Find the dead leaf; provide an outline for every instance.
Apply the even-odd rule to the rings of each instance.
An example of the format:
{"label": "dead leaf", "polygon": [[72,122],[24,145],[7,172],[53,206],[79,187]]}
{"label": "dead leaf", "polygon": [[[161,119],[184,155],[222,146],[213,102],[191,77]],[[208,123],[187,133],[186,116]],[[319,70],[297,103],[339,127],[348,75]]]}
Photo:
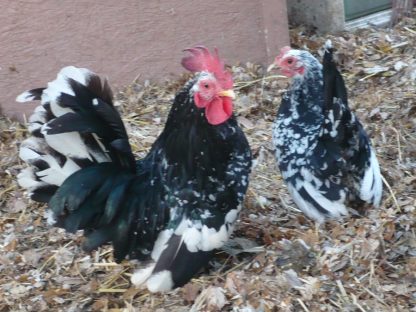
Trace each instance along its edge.
{"label": "dead leaf", "polygon": [[204,289],[196,299],[194,304],[191,309],[191,311],[198,311],[202,310],[207,311],[220,311],[226,305],[228,301],[225,296],[225,292],[223,288],[212,286],[207,287],[209,288]]}
{"label": "dead leaf", "polygon": [[193,303],[198,296],[198,295],[200,291],[200,287],[197,285],[193,283],[188,283],[182,288],[183,298],[187,303]]}

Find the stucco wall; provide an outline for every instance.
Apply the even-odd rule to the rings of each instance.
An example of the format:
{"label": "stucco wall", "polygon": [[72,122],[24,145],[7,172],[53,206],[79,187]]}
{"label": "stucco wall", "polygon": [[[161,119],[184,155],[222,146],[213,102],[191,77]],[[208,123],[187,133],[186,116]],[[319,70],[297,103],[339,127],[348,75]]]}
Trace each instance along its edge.
{"label": "stucco wall", "polygon": [[34,106],[14,103],[15,96],[25,89],[44,86],[46,82],[54,78],[60,68],[67,65],[75,65],[89,68],[98,73],[109,77],[112,86],[116,88],[129,83],[140,74],[140,79],[162,80],[164,77],[182,72],[179,62],[184,48],[199,44],[218,47],[222,56],[230,63],[251,61],[266,64],[271,60],[280,47],[289,43],[288,34],[286,4],[286,0],[209,0],[161,0],[157,1],[135,0],[66,1],[48,0],[22,0],[18,1],[3,1],[0,13],[0,104],[4,113],[15,118],[22,118],[22,109],[29,113]]}
{"label": "stucco wall", "polygon": [[343,30],[345,26],[344,7],[344,0],[287,0],[287,8],[291,23],[296,24],[302,24],[311,25],[324,32]]}

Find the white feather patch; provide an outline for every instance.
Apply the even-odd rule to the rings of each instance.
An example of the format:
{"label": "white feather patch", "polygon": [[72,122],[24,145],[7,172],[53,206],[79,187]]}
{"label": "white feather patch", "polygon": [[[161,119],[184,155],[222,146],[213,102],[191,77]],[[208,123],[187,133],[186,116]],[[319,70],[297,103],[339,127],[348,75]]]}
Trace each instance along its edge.
{"label": "white feather patch", "polygon": [[45,161],[50,165],[50,168],[40,171],[36,172],[36,175],[43,181],[49,184],[54,185],[60,186],[68,177],[80,169],[80,168],[75,162],[70,159],[67,159],[63,167],[59,166],[59,165],[56,159],[50,155],[46,155],[41,158]]}
{"label": "white feather patch", "polygon": [[382,193],[382,183],[380,169],[378,161],[374,150],[371,149],[370,161],[370,165],[365,171],[364,176],[361,181],[360,194],[360,198],[365,201],[370,203],[372,200],[372,204],[376,207],[379,207],[381,201]]}
{"label": "white feather patch", "polygon": [[96,152],[91,150],[89,151],[91,155],[93,155],[97,162],[110,162],[111,160],[111,159],[108,153],[110,153],[109,152],[101,141],[101,139],[94,133],[92,133],[92,135],[95,140],[102,151],[103,152]]}
{"label": "white feather patch", "polygon": [[288,183],[288,190],[292,197],[294,201],[299,208],[304,213],[310,218],[318,222],[319,223],[323,223],[324,219],[323,215],[318,212],[312,205],[304,200],[302,196],[298,193],[296,189],[292,184]]}
{"label": "white feather patch", "polygon": [[174,284],[171,271],[165,270],[162,271],[157,273],[151,276],[147,281],[147,287],[150,292],[165,292],[169,291],[173,288]]}
{"label": "white feather patch", "polygon": [[37,122],[41,123],[45,123],[47,120],[47,113],[44,107],[40,105],[36,107],[32,115],[28,118],[29,123]]}
{"label": "white feather patch", "polygon": [[325,209],[329,212],[329,218],[339,218],[348,214],[348,212],[343,202],[343,198],[339,201],[330,201],[319,192],[311,183],[303,181],[301,182],[297,181],[299,182],[296,188],[290,183],[288,183],[288,189],[291,194],[293,199],[299,208],[309,217],[315,220],[319,223],[325,222],[325,216],[316,209],[313,204],[307,201],[301,196],[297,190],[303,187],[313,199]]}
{"label": "white feather patch", "polygon": [[157,261],[159,258],[164,249],[167,247],[167,243],[173,233],[173,229],[168,229],[160,232],[152,250],[151,256],[154,261]]}
{"label": "white feather patch", "polygon": [[328,49],[332,49],[333,45],[332,46],[332,41],[329,39],[327,39],[325,43],[324,48],[328,50]]}
{"label": "white feather patch", "polygon": [[49,152],[49,147],[45,144],[43,140],[35,137],[31,137],[23,141],[19,153],[19,157],[24,161],[30,164],[31,163],[37,160],[41,160],[46,162],[48,164],[49,168],[33,173],[32,169],[32,174],[34,182],[38,183],[40,181],[36,181],[35,175],[46,184],[50,184],[60,186],[66,178],[81,168],[72,160],[68,158],[62,167],[59,164],[58,160],[52,156]]}
{"label": "white feather patch", "polygon": [[325,209],[330,213],[331,217],[336,218],[347,215],[348,213],[346,207],[343,203],[345,199],[345,195],[343,192],[341,195],[341,199],[337,201],[332,201],[330,200],[317,190],[311,183],[305,181],[304,186],[305,189],[309,194],[319,205]]}
{"label": "white feather patch", "polygon": [[42,127],[42,132],[48,145],[55,150],[64,155],[68,157],[73,157],[81,159],[87,159],[92,160],[92,159],[87,147],[78,132],[71,132],[48,135],[46,130],[47,124]]}
{"label": "white feather patch", "polygon": [[39,153],[36,152],[29,147],[27,147],[22,144],[22,145],[19,151],[19,156],[23,161],[28,162],[37,159],[41,157]]}
{"label": "white feather patch", "polygon": [[83,85],[87,84],[90,78],[93,73],[87,69],[83,68],[77,68],[73,66],[69,66],[64,68],[58,73],[57,78],[53,81],[48,83],[48,87],[44,91],[42,95],[42,103],[50,102],[51,106],[51,110],[53,114],[57,117],[61,116],[69,112],[73,112],[72,109],[59,106],[58,98],[64,93],[70,95],[75,95],[73,89],[69,83],[69,79],[73,79]]}
{"label": "white feather patch", "polygon": [[[241,208],[239,209],[233,209],[228,212],[225,217],[225,222],[230,223],[234,223],[236,220],[238,216],[238,214]],[[242,206],[240,205],[239,205],[240,207]]]}
{"label": "white feather patch", "polygon": [[222,247],[227,240],[228,240],[229,236],[231,233],[227,231],[225,223],[224,225],[222,225],[218,231],[216,229],[207,227],[206,225],[203,226],[202,231],[200,249],[204,251],[208,251]]}
{"label": "white feather patch", "polygon": [[155,264],[153,263],[145,268],[137,270],[131,277],[131,281],[134,285],[138,287],[143,285],[149,278],[150,277],[155,266]]}
{"label": "white feather patch", "polygon": [[36,179],[32,168],[28,167],[23,169],[22,169],[18,175],[17,176],[17,181],[20,186],[30,191],[38,187],[47,184],[45,183],[41,183],[38,181]]}
{"label": "white feather patch", "polygon": [[182,237],[183,243],[185,243],[188,250],[188,251],[193,252],[197,252],[199,249],[202,238],[201,230],[194,227],[189,227],[182,233]]}
{"label": "white feather patch", "polygon": [[219,230],[212,228],[208,227],[197,221],[187,219],[183,219],[176,229],[174,234],[182,236],[182,241],[190,252],[205,251],[210,251],[222,247],[229,237],[233,229],[233,227],[228,222],[228,231],[226,224],[222,225]]}
{"label": "white feather patch", "polygon": [[35,100],[35,96],[30,93],[29,91],[25,91],[16,97],[16,102],[22,103],[31,101]]}
{"label": "white feather patch", "polygon": [[52,226],[56,223],[56,219],[52,211],[53,210],[47,209],[46,210],[44,216],[47,220],[47,224],[51,226]]}

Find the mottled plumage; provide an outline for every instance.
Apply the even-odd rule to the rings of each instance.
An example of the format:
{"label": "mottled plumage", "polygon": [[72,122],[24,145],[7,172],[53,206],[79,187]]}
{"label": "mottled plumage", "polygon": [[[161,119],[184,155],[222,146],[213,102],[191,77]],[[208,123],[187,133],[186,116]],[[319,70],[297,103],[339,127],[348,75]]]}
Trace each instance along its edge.
{"label": "mottled plumage", "polygon": [[296,204],[307,215],[320,223],[327,218],[338,218],[348,214],[347,205],[350,200],[361,200],[377,207],[381,202],[382,186],[380,171],[375,152],[371,145],[370,140],[360,122],[348,106],[347,94],[344,82],[332,58],[332,48],[328,45],[325,52],[323,66],[308,51],[294,50],[285,47],[276,60],[276,64],[283,68],[283,72],[292,78],[292,85],[282,99],[273,128],[273,140],[276,150],[276,157],[281,173]]}
{"label": "mottled plumage", "polygon": [[30,165],[19,176],[19,183],[28,189],[33,199],[48,202],[58,225],[72,232],[83,229],[85,237],[83,248],[90,251],[107,242],[112,242],[115,259],[120,262],[125,257],[152,261],[148,267],[133,274],[132,281],[136,284],[145,283],[150,291],[166,291],[184,284],[207,263],[216,248],[220,248],[228,238],[236,221],[248,184],[248,179],[251,163],[251,153],[246,139],[233,116],[220,124],[214,126],[208,122],[203,108],[198,108],[194,102],[194,87],[203,77],[213,73],[201,72],[188,82],[176,96],[164,129],[145,158],[135,161],[128,140],[127,134],[120,117],[113,105],[111,91],[106,83],[102,84],[99,77],[86,69],[68,67],[61,70],[56,80],[48,84],[48,88],[25,92],[17,100],[41,99],[42,103],[31,118],[29,126],[32,136],[22,143],[20,157]]}

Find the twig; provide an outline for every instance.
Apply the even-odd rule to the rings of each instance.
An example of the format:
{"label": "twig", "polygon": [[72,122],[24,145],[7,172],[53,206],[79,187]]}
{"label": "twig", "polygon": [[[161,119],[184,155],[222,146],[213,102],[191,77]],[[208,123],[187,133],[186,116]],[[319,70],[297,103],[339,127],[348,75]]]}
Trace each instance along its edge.
{"label": "twig", "polygon": [[127,289],[120,289],[106,288],[102,288],[97,290],[99,291],[97,292],[102,293],[123,293],[127,291]]}
{"label": "twig", "polygon": [[270,182],[274,183],[279,179],[274,180],[260,174],[259,175],[258,173],[257,178],[260,178]]}
{"label": "twig", "polygon": [[335,306],[342,310],[342,306],[341,306],[337,303],[331,299],[328,299],[330,303],[331,303]]}
{"label": "twig", "polygon": [[76,269],[78,274],[84,282],[88,282],[88,281],[82,274],[79,268],[79,263],[77,262],[75,263],[75,267]]}
{"label": "twig", "polygon": [[352,300],[353,298],[353,303],[360,311],[365,312],[367,311],[358,303],[357,298],[354,294],[351,294]]}
{"label": "twig", "polygon": [[23,220],[23,218],[26,213],[27,209],[27,205],[25,205],[24,209],[22,211],[19,216],[18,220],[19,222]]}
{"label": "twig", "polygon": [[373,282],[373,278],[375,273],[374,260],[373,258],[370,262],[370,270],[369,281],[369,285],[372,286]]}
{"label": "twig", "polygon": [[245,261],[243,262],[242,262],[238,264],[232,268],[228,270],[224,273],[219,276],[223,277],[225,276],[229,273],[236,270],[238,268],[247,264],[248,262],[249,261]]}
{"label": "twig", "polygon": [[396,211],[394,212],[401,212],[401,209],[399,205],[395,195],[391,187],[387,181],[384,177],[385,176],[381,175],[382,180],[384,184],[385,184],[388,189],[390,193],[394,203],[396,207]]}
{"label": "twig", "polygon": [[101,267],[115,267],[120,266],[120,264],[113,262],[109,262],[107,263],[95,263],[91,264],[94,266]]}
{"label": "twig", "polygon": [[373,297],[379,302],[385,306],[387,306],[385,302],[380,298],[368,289],[362,285],[360,284],[361,287],[369,294]]}
{"label": "twig", "polygon": [[398,157],[400,164],[402,161],[401,145],[400,143],[400,135],[399,131],[395,128],[391,126],[390,128],[396,133],[397,145],[398,153]]}
{"label": "twig", "polygon": [[358,80],[361,82],[380,73],[384,71],[378,71],[380,72],[376,72],[368,75]]}
{"label": "twig", "polygon": [[404,29],[412,33],[412,34],[416,34],[416,31],[413,30],[405,26]]}
{"label": "twig", "polygon": [[67,247],[74,242],[72,240],[70,241],[58,250],[44,262],[44,264],[39,268],[39,272],[42,272],[45,267],[53,260],[55,259],[58,252],[63,249]]}
{"label": "twig", "polygon": [[126,268],[112,276],[103,283],[101,284],[104,286],[109,286],[119,278],[120,278],[122,274],[129,270],[129,268]]}
{"label": "twig", "polygon": [[336,283],[341,293],[341,295],[344,300],[349,298],[343,285],[341,281],[342,280],[336,280]]}
{"label": "twig", "polygon": [[[237,82],[234,84],[238,87],[233,88],[236,90],[239,90],[254,84],[261,81],[263,82],[266,80],[268,80],[278,78],[286,78],[285,76],[279,75],[272,75],[268,76],[265,76],[261,78],[250,81],[245,81]],[[238,86],[239,84],[241,86]]]}
{"label": "twig", "polygon": [[139,73],[139,75],[138,73],[134,79],[133,78],[132,84],[135,84],[137,82],[141,75],[141,73]]}
{"label": "twig", "polygon": [[265,210],[265,207],[261,201],[259,195],[257,195],[257,193],[251,188],[249,189],[252,194],[256,199],[256,200],[262,209]]}
{"label": "twig", "polygon": [[12,186],[10,187],[9,187],[0,192],[0,197],[4,196],[2,195],[14,189],[16,187]]}
{"label": "twig", "polygon": [[101,257],[102,257],[112,252],[112,249],[108,250],[107,250],[102,253],[99,253],[98,256]]}
{"label": "twig", "polygon": [[[222,269],[226,266],[228,262],[231,258],[233,256],[229,255],[226,260],[222,265],[217,271],[217,272],[221,272]],[[217,275],[220,276],[221,276],[221,274]]]}
{"label": "twig", "polygon": [[408,45],[408,41],[404,41],[406,42],[403,42],[396,44],[392,46],[391,45],[391,49],[402,47]]}
{"label": "twig", "polygon": [[280,201],[280,202],[284,208],[288,210],[289,211],[296,213],[300,213],[301,211],[295,207],[288,204],[287,204],[281,195],[282,194],[278,194]]}
{"label": "twig", "polygon": [[304,310],[304,311],[309,312],[311,311],[306,307],[306,306],[303,301],[299,298],[297,298],[297,300],[301,306]]}

